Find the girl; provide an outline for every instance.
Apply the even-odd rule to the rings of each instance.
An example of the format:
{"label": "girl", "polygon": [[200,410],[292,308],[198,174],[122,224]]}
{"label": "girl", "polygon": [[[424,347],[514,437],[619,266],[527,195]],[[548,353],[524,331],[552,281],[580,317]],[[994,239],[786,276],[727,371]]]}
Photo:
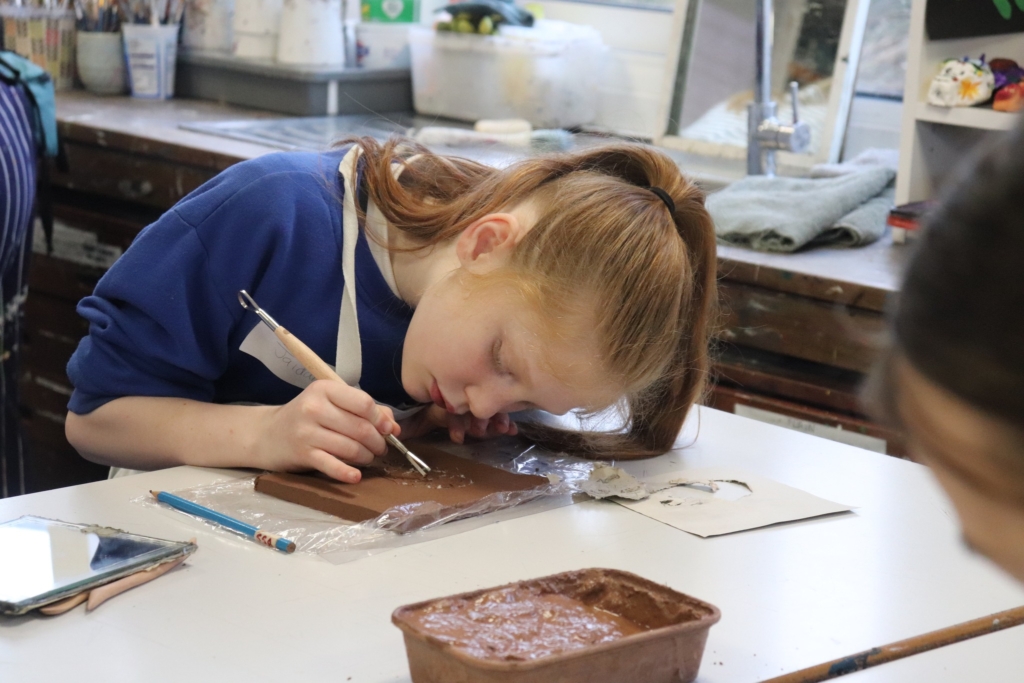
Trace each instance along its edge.
{"label": "girl", "polygon": [[[597,458],[649,456],[669,450],[707,375],[709,326],[716,302],[714,233],[701,191],[685,179],[671,160],[647,147],[620,145],[525,160],[501,171],[462,159],[439,157],[409,142],[358,139],[328,154],[273,154],[238,164],[196,190],[143,232],[79,307],[91,328],[67,366],[74,388],[66,428],[68,439],[85,457],[101,463],[145,469],[177,465],[242,466],[285,471],[315,469],[344,482],[358,482],[360,466],[386,450],[383,434],[414,436],[436,426],[447,428],[453,440],[517,432],[507,414],[533,408],[558,414],[577,409],[593,412],[623,401],[629,406],[625,430],[612,434],[575,433],[524,424],[521,431],[547,445]],[[336,369],[347,384],[312,380],[252,313],[242,309],[235,296],[242,289]]]}
{"label": "girl", "polygon": [[1008,142],[1003,140],[972,166],[931,218],[907,272],[893,320],[894,345],[886,360],[876,371],[869,398],[879,415],[894,416],[907,433],[909,450],[916,459],[930,467],[958,510],[966,542],[1024,582],[1024,266],[1024,212],[1020,203],[1024,193],[1024,127]]}

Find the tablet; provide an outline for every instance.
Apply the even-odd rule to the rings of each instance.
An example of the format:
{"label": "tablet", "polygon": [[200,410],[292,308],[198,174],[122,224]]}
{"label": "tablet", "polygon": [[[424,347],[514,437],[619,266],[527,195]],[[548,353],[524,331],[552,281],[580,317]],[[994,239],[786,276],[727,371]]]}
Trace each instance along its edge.
{"label": "tablet", "polygon": [[195,551],[196,545],[190,542],[177,542],[136,535],[108,527],[70,523],[33,516],[25,516],[0,524],[0,614],[16,615],[68,597],[176,558],[186,556]]}

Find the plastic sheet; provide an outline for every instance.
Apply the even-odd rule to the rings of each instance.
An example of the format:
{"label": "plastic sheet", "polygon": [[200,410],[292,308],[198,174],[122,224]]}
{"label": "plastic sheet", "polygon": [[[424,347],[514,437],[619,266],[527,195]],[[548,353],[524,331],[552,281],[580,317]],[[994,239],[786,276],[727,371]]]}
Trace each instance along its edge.
{"label": "plastic sheet", "polygon": [[[570,504],[591,472],[593,463],[579,458],[546,452],[518,438],[501,439],[459,446],[438,439],[434,444],[447,451],[515,473],[547,476],[551,483],[528,491],[492,493],[468,508],[442,508],[430,502],[394,507],[372,520],[356,523],[256,492],[254,488],[255,477],[215,483],[172,492],[177,495],[293,541],[299,552],[315,554],[333,563],[342,563],[394,548],[467,531],[481,526]],[[141,496],[132,500],[143,505],[165,509],[150,496]],[[193,517],[221,533],[240,536],[224,527]],[[416,530],[407,531],[412,519]],[[167,514],[183,515],[177,510]]]}

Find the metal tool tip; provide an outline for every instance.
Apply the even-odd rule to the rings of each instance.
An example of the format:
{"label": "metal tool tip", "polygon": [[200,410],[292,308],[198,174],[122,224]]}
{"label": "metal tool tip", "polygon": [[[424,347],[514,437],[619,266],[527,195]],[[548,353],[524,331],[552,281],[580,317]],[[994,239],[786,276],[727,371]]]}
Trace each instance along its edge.
{"label": "metal tool tip", "polygon": [[245,289],[243,289],[238,292],[238,300],[241,305],[244,309],[250,309],[250,301],[255,309],[255,303]]}

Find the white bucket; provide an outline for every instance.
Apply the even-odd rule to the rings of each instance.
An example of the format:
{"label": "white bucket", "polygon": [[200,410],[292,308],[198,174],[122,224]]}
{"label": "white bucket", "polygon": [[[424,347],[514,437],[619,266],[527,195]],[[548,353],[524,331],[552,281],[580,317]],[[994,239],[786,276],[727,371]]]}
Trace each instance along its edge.
{"label": "white bucket", "polygon": [[277,60],[282,63],[333,66],[344,66],[345,57],[342,16],[342,0],[284,0],[281,18],[277,55]]}
{"label": "white bucket", "polygon": [[87,90],[97,94],[111,95],[124,93],[126,89],[126,78],[125,55],[120,32],[78,31],[76,37],[76,56],[78,76]]}
{"label": "white bucket", "polygon": [[276,59],[282,10],[283,0],[236,0],[233,25],[233,54],[238,57]]}
{"label": "white bucket", "polygon": [[231,52],[233,43],[232,30],[234,7],[234,0],[185,0],[184,25],[181,44],[188,49],[222,52]]}
{"label": "white bucket", "polygon": [[253,34],[234,31],[233,55],[240,58],[257,59],[267,59],[272,60],[276,59],[279,34]]}

